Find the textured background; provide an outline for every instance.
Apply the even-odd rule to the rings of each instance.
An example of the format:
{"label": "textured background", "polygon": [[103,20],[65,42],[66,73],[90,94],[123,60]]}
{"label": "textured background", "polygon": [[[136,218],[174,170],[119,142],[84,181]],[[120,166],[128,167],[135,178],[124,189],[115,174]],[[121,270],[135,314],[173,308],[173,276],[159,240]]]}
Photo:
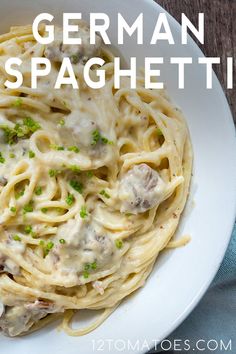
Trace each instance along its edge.
{"label": "textured background", "polygon": [[[197,43],[206,56],[217,57],[221,57],[221,64],[213,67],[226,93],[234,118],[236,124],[236,0],[154,0],[164,8],[180,23],[181,17],[181,13],[185,13],[188,18],[197,26],[198,13],[203,12],[205,15],[205,44],[202,46],[198,41]],[[226,90],[226,58],[229,56],[234,57],[234,90]],[[195,36],[193,40],[197,41]]]}

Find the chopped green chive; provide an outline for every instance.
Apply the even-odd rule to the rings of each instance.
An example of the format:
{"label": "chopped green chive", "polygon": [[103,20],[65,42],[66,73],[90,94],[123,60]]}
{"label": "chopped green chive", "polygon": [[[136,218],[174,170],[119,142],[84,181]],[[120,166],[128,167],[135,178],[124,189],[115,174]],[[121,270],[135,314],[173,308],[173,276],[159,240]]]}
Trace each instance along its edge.
{"label": "chopped green chive", "polygon": [[40,240],[39,245],[43,247],[43,254],[44,258],[47,256],[54,246],[54,243],[50,241],[45,245],[45,242],[42,240]]}
{"label": "chopped green chive", "polygon": [[54,169],[50,169],[49,171],[49,175],[51,178],[56,176],[58,173],[58,171]]}
{"label": "chopped green chive", "polygon": [[23,120],[23,124],[27,127],[28,127],[31,133],[33,133],[39,129],[41,128],[41,127],[38,122],[34,121],[31,117],[27,117]]}
{"label": "chopped green chive", "polygon": [[89,276],[89,272],[88,271],[85,271],[83,272],[83,276],[86,280]]}
{"label": "chopped green chive", "polygon": [[30,150],[28,154],[29,156],[29,158],[34,158],[35,157],[35,153],[34,152]]}
{"label": "chopped green chive", "polygon": [[18,97],[20,98],[17,98],[13,104],[14,107],[21,107],[23,103],[23,102],[22,98]]}
{"label": "chopped green chive", "polygon": [[24,195],[25,189],[23,189],[23,190],[15,194],[17,195],[16,196],[15,195],[16,199],[18,199]]}
{"label": "chopped green chive", "polygon": [[6,143],[10,144],[11,145],[17,142],[17,138],[18,138],[17,132],[15,128],[13,129],[10,128],[10,127],[3,125],[1,125],[0,128],[3,130]]}
{"label": "chopped green chive", "polygon": [[93,146],[97,144],[97,143],[101,141],[104,144],[108,144],[112,145],[114,143],[107,138],[101,135],[101,133],[97,129],[92,132],[92,140],[91,145],[93,145]]}
{"label": "chopped green chive", "polygon": [[13,153],[10,153],[9,156],[11,158],[15,158],[17,156]]}
{"label": "chopped green chive", "polygon": [[5,162],[5,158],[3,157],[1,151],[0,154],[0,163],[4,163]]}
{"label": "chopped green chive", "polygon": [[48,242],[46,246],[48,250],[50,250],[54,247],[54,243],[50,241],[51,242]]}
{"label": "chopped green chive", "polygon": [[72,194],[68,194],[68,196],[66,198],[66,203],[70,206],[74,203],[75,199],[73,195]]}
{"label": "chopped green chive", "polygon": [[163,134],[160,128],[157,128],[157,135],[159,136],[163,136]]}
{"label": "chopped green chive", "polygon": [[47,213],[48,209],[49,208],[42,208],[41,211],[43,213]]}
{"label": "chopped green chive", "polygon": [[30,225],[26,225],[24,229],[25,233],[30,234],[32,231],[32,226]]}
{"label": "chopped green chive", "polygon": [[61,239],[58,241],[62,244],[65,244],[66,243],[65,239]]}
{"label": "chopped green chive", "polygon": [[14,235],[13,238],[14,241],[21,241],[21,237],[18,235]]}
{"label": "chopped green chive", "polygon": [[95,262],[91,263],[89,263],[85,264],[84,269],[83,276],[86,278],[88,278],[90,274],[91,269],[92,270],[96,270],[97,268],[97,263]]}
{"label": "chopped green chive", "polygon": [[69,166],[69,169],[74,172],[79,173],[81,171],[79,166],[77,165],[73,165]]}
{"label": "chopped green chive", "polygon": [[6,143],[10,144],[11,145],[17,143],[20,138],[23,139],[29,138],[36,130],[41,129],[41,127],[38,122],[34,121],[31,117],[27,117],[23,119],[23,123],[16,123],[14,127],[12,128],[6,125],[0,125],[0,129],[2,129],[4,133]]}
{"label": "chopped green chive", "polygon": [[42,194],[42,188],[43,187],[40,186],[36,187],[35,192],[36,195],[38,196]]}
{"label": "chopped green chive", "polygon": [[91,269],[96,270],[97,268],[97,264],[98,263],[94,262],[92,263],[91,264]]}
{"label": "chopped green chive", "polygon": [[108,199],[110,198],[110,196],[105,190],[101,190],[99,194],[103,196]]}
{"label": "chopped green chive", "polygon": [[82,194],[83,190],[83,184],[75,180],[71,180],[69,183],[71,187],[79,193]]}
{"label": "chopped green chive", "polygon": [[101,137],[99,130],[94,130],[92,133],[92,141],[91,145],[96,145],[99,141]]}
{"label": "chopped green chive", "polygon": [[70,146],[69,148],[68,146],[68,151],[72,151],[76,153],[79,153],[80,149],[76,146]]}
{"label": "chopped green chive", "polygon": [[93,177],[94,173],[92,171],[88,171],[87,174],[88,177],[91,178]]}
{"label": "chopped green chive", "polygon": [[31,201],[26,205],[24,206],[23,210],[24,214],[28,213],[29,212],[33,212],[33,202]]}
{"label": "chopped green chive", "polygon": [[101,140],[103,144],[107,144],[112,145],[114,144],[113,141],[108,140],[106,137],[101,137]]}
{"label": "chopped green chive", "polygon": [[12,213],[16,213],[16,207],[11,207],[10,210]]}
{"label": "chopped green chive", "polygon": [[87,271],[90,269],[90,264],[86,264],[84,267],[84,270]]}
{"label": "chopped green chive", "polygon": [[86,206],[82,206],[80,212],[80,217],[82,218],[86,218],[88,215],[87,211]]}
{"label": "chopped green chive", "polygon": [[51,149],[59,151],[62,151],[66,149],[62,146],[60,146],[53,144],[50,145]]}
{"label": "chopped green chive", "polygon": [[65,125],[65,121],[66,120],[62,119],[59,121],[59,125],[64,126]]}
{"label": "chopped green chive", "polygon": [[116,247],[119,249],[121,249],[123,247],[123,243],[122,240],[117,239],[115,242]]}

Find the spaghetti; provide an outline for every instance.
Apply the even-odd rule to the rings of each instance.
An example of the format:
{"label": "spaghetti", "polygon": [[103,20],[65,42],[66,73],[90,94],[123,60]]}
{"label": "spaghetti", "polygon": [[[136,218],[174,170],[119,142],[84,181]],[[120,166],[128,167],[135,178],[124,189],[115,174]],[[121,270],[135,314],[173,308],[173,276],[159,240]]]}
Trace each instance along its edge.
{"label": "spaghetti", "polygon": [[[129,89],[129,78],[122,78],[120,90],[114,90],[113,55],[97,37],[97,43],[92,49],[88,43],[74,48],[61,45],[60,37],[61,29],[57,29],[57,40],[49,46],[44,46],[34,41],[31,26],[12,28],[8,34],[0,36],[0,248],[0,290],[1,308],[0,327],[6,335],[15,336],[26,333],[44,326],[50,321],[63,316],[62,327],[69,335],[82,335],[95,328],[108,317],[124,298],[143,285],[151,271],[158,255],[168,244],[174,234],[187,199],[191,175],[192,153],[188,130],[181,111],[173,105],[164,90],[145,90],[143,74],[137,77],[137,89]],[[102,89],[93,90],[84,83],[82,76],[82,65],[93,55],[98,55],[107,62],[102,68],[106,73],[106,84]],[[59,90],[52,89],[58,72],[58,65],[63,57],[70,57],[79,86],[77,91],[65,85]],[[37,91],[30,88],[30,59],[34,56],[48,56],[53,63],[50,75],[39,79]],[[4,63],[10,56],[17,56],[24,62],[20,69],[25,79],[20,89],[5,89],[4,82],[9,78],[4,69]],[[82,309],[104,310],[103,314],[90,327],[80,330],[72,329],[71,324],[75,312]],[[81,34],[87,34],[87,27],[83,24]],[[90,75],[96,77],[92,69]]]}

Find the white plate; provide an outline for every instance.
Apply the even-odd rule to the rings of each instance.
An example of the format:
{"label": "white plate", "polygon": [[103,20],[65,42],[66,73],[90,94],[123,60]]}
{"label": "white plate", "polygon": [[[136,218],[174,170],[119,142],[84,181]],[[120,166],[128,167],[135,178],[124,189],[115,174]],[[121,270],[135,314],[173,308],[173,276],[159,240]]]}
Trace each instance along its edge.
{"label": "white plate", "polygon": [[[186,69],[186,90],[178,90],[176,85],[177,71],[174,65],[164,64],[162,68],[162,79],[166,84],[169,93],[176,103],[183,108],[190,129],[194,151],[194,174],[188,207],[182,220],[179,233],[189,234],[193,237],[191,243],[183,248],[167,252],[158,258],[155,268],[144,287],[120,306],[103,325],[90,334],[83,337],[69,337],[62,333],[57,333],[54,325],[26,337],[14,339],[1,338],[1,352],[12,354],[71,354],[101,352],[108,353],[110,344],[112,354],[123,348],[123,353],[136,352],[143,352],[154,344],[155,340],[161,340],[180,324],[202,297],[213,278],[221,262],[229,240],[235,215],[236,185],[236,162],[235,155],[236,149],[235,132],[229,108],[221,87],[215,76],[213,80],[214,90],[205,90],[205,67],[195,64]],[[39,12],[50,12],[60,19],[62,12],[82,12],[87,19],[89,12],[105,12],[111,17],[110,39],[117,44],[117,13],[121,12],[127,20],[133,21],[140,12],[144,12],[145,24],[144,40],[149,43],[158,12],[165,11],[150,0],[36,0],[1,0],[1,20],[0,31],[4,32],[12,25],[30,23]],[[125,45],[120,49],[126,60],[131,56],[137,56],[141,65],[144,56],[163,56],[167,59],[171,56],[189,56],[195,59],[203,54],[192,40],[185,46],[180,45],[180,27],[174,19],[168,15],[174,37],[178,44],[170,46],[164,41],[155,46],[137,46],[132,39],[127,40]],[[135,349],[129,351],[133,345]]]}

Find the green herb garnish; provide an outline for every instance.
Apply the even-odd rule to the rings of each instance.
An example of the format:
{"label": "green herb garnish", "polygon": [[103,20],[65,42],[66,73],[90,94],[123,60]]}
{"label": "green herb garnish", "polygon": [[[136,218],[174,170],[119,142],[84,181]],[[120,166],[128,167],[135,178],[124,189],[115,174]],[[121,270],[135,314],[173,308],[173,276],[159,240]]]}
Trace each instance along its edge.
{"label": "green herb garnish", "polygon": [[59,125],[64,126],[65,125],[65,121],[66,120],[62,119],[59,121]]}
{"label": "green herb garnish", "polygon": [[22,98],[18,97],[20,98],[17,98],[13,104],[14,107],[21,107],[23,103],[23,102]]}
{"label": "green herb garnish", "polygon": [[97,264],[98,263],[94,262],[92,263],[91,264],[91,269],[96,270],[97,268]]}
{"label": "green herb garnish", "polygon": [[79,193],[82,194],[83,190],[83,184],[75,180],[71,180],[69,183],[71,187]]}
{"label": "green herb garnish", "polygon": [[15,196],[17,200],[24,195],[25,189],[22,190],[18,192],[17,192]]}
{"label": "green herb garnish", "polygon": [[48,242],[46,246],[48,250],[50,250],[54,247],[54,243],[51,241],[49,242]]}
{"label": "green herb garnish", "polygon": [[18,235],[14,235],[13,238],[14,241],[21,241],[21,237]]}
{"label": "green herb garnish", "polygon": [[96,145],[98,143],[101,138],[101,134],[100,134],[99,130],[94,130],[92,133],[92,141],[91,145]]}
{"label": "green herb garnish", "polygon": [[76,153],[79,153],[80,151],[80,149],[76,146],[70,146],[69,148],[68,146],[68,151],[72,151]]}
{"label": "green herb garnish", "polygon": [[12,213],[16,213],[16,207],[11,207],[10,210]]}
{"label": "green herb garnish", "polygon": [[121,249],[123,246],[123,244],[122,240],[118,239],[115,241],[116,248],[117,247],[119,249]]}
{"label": "green herb garnish", "polygon": [[34,121],[31,117],[28,117],[24,118],[23,123],[16,123],[14,127],[12,128],[6,125],[0,125],[0,129],[4,130],[5,142],[11,145],[17,143],[19,139],[26,139],[30,137],[34,132],[41,128],[41,127],[38,122]]}
{"label": "green herb garnish", "polygon": [[34,158],[35,157],[35,153],[31,150],[28,152],[29,158]]}
{"label": "green herb garnish", "polygon": [[0,154],[0,163],[4,163],[5,162],[5,158],[3,157],[1,151]]}
{"label": "green herb garnish", "polygon": [[49,175],[52,179],[52,177],[56,177],[60,172],[59,171],[54,169],[50,169],[49,171]]}
{"label": "green herb garnish", "polygon": [[32,231],[32,226],[30,225],[26,225],[24,229],[25,233],[30,234]]}
{"label": "green herb garnish", "polygon": [[90,264],[86,264],[84,267],[84,270],[87,271],[90,269]]}
{"label": "green herb garnish", "polygon": [[47,213],[48,209],[49,208],[42,208],[41,211],[43,213]]}
{"label": "green herb garnish", "polygon": [[31,201],[26,205],[24,206],[23,211],[24,214],[31,212],[33,212],[33,201]]}
{"label": "green herb garnish", "polygon": [[86,206],[82,206],[80,212],[80,217],[82,218],[86,218],[88,215],[87,211]]}
{"label": "green herb garnish", "polygon": [[92,140],[91,145],[95,146],[98,142],[102,142],[104,144],[108,144],[112,145],[114,143],[107,138],[101,135],[101,134],[98,129],[97,129],[92,132]]}
{"label": "green herb garnish", "polygon": [[87,278],[89,277],[91,269],[92,270],[96,270],[97,268],[97,264],[94,260],[94,262],[85,264],[83,274],[84,277]]}
{"label": "green herb garnish", "polygon": [[59,146],[55,144],[52,144],[50,145],[51,149],[59,151],[62,151],[66,149],[62,146]]}
{"label": "green herb garnish", "polygon": [[105,190],[101,190],[99,194],[103,196],[108,199],[110,198],[110,196]]}
{"label": "green herb garnish", "polygon": [[44,247],[44,243],[42,244],[43,248],[44,258],[47,256],[54,246],[54,243],[51,241],[49,241]]}
{"label": "green herb garnish", "polygon": [[28,127],[30,133],[33,133],[39,129],[41,129],[41,127],[39,123],[35,121],[30,117],[26,117],[25,119],[24,117],[23,124],[27,127]]}
{"label": "green herb garnish", "polygon": [[108,140],[106,137],[101,137],[101,140],[103,144],[107,144],[112,145],[114,144],[113,141]]}
{"label": "green herb garnish", "polygon": [[83,276],[86,280],[89,276],[89,272],[88,271],[85,271],[83,272]]}
{"label": "green herb garnish", "polygon": [[36,187],[35,192],[36,195],[38,196],[42,194],[42,188],[43,187],[40,186]]}
{"label": "green herb garnish", "polygon": [[61,239],[58,241],[62,244],[65,244],[66,243],[65,239]]}
{"label": "green herb garnish", "polygon": [[74,172],[79,173],[81,171],[79,166],[77,165],[73,165],[69,166],[69,169]]}
{"label": "green herb garnish", "polygon": [[75,199],[73,195],[72,194],[68,194],[68,196],[66,198],[66,203],[70,206],[74,203]]}
{"label": "green herb garnish", "polygon": [[88,177],[91,178],[93,177],[94,173],[92,171],[88,171],[87,174]]}

